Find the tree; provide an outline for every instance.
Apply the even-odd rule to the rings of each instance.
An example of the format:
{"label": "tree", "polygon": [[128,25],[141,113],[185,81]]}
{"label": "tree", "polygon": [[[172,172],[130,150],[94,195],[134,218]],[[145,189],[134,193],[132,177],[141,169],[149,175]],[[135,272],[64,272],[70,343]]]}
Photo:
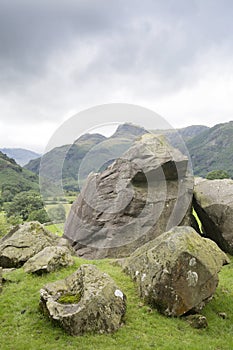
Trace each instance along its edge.
{"label": "tree", "polygon": [[50,221],[50,219],[45,209],[43,208],[41,209],[32,211],[29,215],[27,221],[38,221],[42,224]]}
{"label": "tree", "polygon": [[7,216],[8,217],[15,216],[19,216],[25,221],[27,220],[30,214],[31,213],[36,210],[39,210],[43,208],[43,202],[41,197],[40,194],[34,191],[26,191],[28,192],[23,192],[16,194],[12,201],[7,205],[5,205],[5,209]]}
{"label": "tree", "polygon": [[64,206],[61,204],[60,204],[48,209],[48,214],[52,221],[57,222],[64,222],[66,218],[66,214]]}
{"label": "tree", "polygon": [[217,179],[226,179],[230,178],[230,176],[227,171],[223,170],[214,170],[210,172],[206,175],[206,179],[212,180]]}

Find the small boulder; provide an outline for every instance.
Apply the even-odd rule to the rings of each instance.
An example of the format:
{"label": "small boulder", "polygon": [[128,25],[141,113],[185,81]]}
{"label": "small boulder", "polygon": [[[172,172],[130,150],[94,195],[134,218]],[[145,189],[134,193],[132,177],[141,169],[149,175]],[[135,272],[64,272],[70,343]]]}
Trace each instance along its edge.
{"label": "small boulder", "polygon": [[51,272],[56,270],[62,267],[70,266],[73,265],[74,261],[72,255],[71,257],[70,251],[67,247],[63,246],[55,246],[51,247],[46,247],[41,251],[32,257],[23,265],[25,272],[30,273],[42,274],[44,272]]}
{"label": "small boulder", "polygon": [[215,241],[222,250],[233,255],[233,200],[232,202],[233,194],[233,180],[229,179],[215,180],[199,179],[195,179],[194,196],[194,207],[202,223],[204,234],[209,238]]}
{"label": "small boulder", "polygon": [[118,288],[113,280],[106,273],[102,273],[98,268],[93,265],[82,265],[78,270],[65,279],[46,285],[40,292],[41,297],[40,302],[41,311],[60,324],[64,328],[67,333],[74,336],[83,334],[87,332],[104,333],[110,333],[115,331],[121,326],[126,310],[126,297],[122,291]]}
{"label": "small boulder", "polygon": [[45,229],[43,225],[38,222],[28,222],[21,225],[18,225],[12,229],[9,233],[0,240],[0,265],[4,268],[21,267],[28,259],[36,254],[42,250],[46,247],[56,245],[58,238]]}
{"label": "small boulder", "polygon": [[218,247],[213,241],[203,238],[191,227],[174,227],[169,231],[164,233],[152,241],[139,248],[126,260],[124,270],[127,273],[137,282],[140,295],[147,303],[156,308],[162,313],[169,316],[180,316],[191,310],[199,311],[213,295],[218,284],[218,273],[223,265],[229,262],[228,258]]}

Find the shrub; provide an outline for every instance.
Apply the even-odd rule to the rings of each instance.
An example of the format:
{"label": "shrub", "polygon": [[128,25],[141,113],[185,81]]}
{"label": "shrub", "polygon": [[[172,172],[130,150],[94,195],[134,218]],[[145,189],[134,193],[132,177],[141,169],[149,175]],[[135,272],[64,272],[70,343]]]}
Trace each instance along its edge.
{"label": "shrub", "polygon": [[206,175],[206,179],[212,180],[217,179],[226,179],[230,178],[230,176],[227,171],[223,170],[214,170],[210,172]]}

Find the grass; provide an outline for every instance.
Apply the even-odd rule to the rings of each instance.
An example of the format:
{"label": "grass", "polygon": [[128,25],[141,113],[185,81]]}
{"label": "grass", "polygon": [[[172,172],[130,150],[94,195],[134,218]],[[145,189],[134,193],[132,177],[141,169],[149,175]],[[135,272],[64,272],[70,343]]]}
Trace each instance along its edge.
{"label": "grass", "polygon": [[[80,264],[89,262],[80,258],[76,258],[75,265],[47,275],[37,276],[25,274],[22,268],[7,275],[11,281],[4,284],[3,291],[0,297],[0,348],[4,350],[57,350],[61,349],[74,350],[129,350],[138,349],[142,350],[157,349],[171,349],[176,350],[180,349],[201,350],[228,350],[233,348],[233,339],[232,335],[233,329],[233,258],[231,264],[223,268],[220,274],[220,283],[213,299],[204,309],[202,313],[207,317],[209,325],[207,329],[199,330],[191,328],[184,319],[168,318],[161,315],[155,310],[151,310],[148,306],[144,306],[138,297],[136,287],[129,277],[123,274],[120,267],[112,265],[110,260],[91,261],[95,264],[114,278],[119,288],[123,290],[127,296],[127,312],[124,326],[114,334],[106,335],[95,335],[89,334],[79,337],[73,337],[68,335],[59,327],[55,325],[40,313],[38,308],[39,298],[39,291],[46,283],[66,277],[78,268]],[[219,312],[225,312],[227,316],[226,320],[218,316]]]}
{"label": "grass", "polygon": [[57,224],[53,224],[45,225],[46,229],[50,231],[50,232],[59,236],[62,236],[64,232],[64,223],[55,223]]}

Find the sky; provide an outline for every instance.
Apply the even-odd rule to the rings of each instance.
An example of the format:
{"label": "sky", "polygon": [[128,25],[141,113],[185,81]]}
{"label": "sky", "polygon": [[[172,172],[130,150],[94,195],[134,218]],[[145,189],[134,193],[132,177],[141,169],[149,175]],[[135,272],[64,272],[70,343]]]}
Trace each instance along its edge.
{"label": "sky", "polygon": [[38,1],[24,0],[11,1],[7,0],[0,0],[0,147],[21,147],[40,152],[44,150],[55,131],[66,121],[75,114],[97,105],[116,103],[134,104],[151,110],[159,114],[175,128],[200,124],[210,126],[233,119],[233,2],[229,0],[117,0],[42,0]]}

